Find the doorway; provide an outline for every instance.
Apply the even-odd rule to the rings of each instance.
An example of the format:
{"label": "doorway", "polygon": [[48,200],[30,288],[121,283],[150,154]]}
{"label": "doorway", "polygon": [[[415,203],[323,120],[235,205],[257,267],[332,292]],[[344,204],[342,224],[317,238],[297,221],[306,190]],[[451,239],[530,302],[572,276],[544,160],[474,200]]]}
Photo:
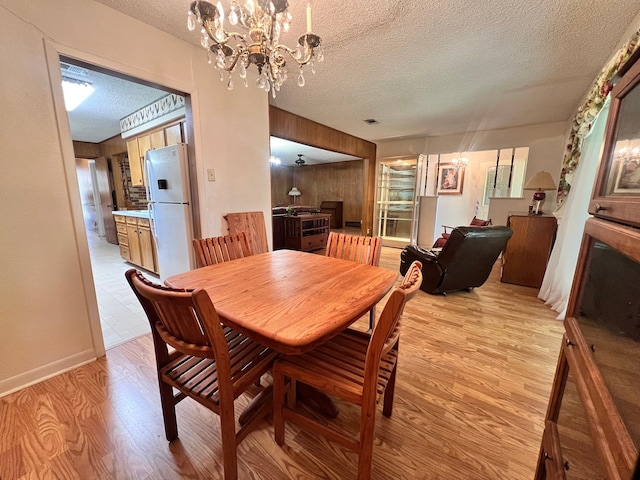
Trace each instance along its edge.
{"label": "doorway", "polygon": [[[67,112],[76,161],[76,169],[93,283],[104,344],[107,349],[146,333],[150,331],[149,323],[138,301],[126,281],[124,273],[135,266],[125,261],[123,257],[113,213],[119,210],[146,210],[146,192],[144,187],[133,185],[127,149],[127,141],[122,133],[120,121],[174,92],[160,87],[142,85],[139,80],[65,57],[60,57],[60,70],[63,80],[75,84],[89,84],[93,92],[84,102]],[[150,272],[143,272],[153,281],[159,282],[159,277]]]}

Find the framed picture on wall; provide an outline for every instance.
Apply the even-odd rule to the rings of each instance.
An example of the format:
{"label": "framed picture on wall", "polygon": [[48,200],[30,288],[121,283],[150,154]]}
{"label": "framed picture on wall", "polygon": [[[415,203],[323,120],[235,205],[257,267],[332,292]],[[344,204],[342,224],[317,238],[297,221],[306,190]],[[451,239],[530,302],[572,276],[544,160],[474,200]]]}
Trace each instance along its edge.
{"label": "framed picture on wall", "polygon": [[462,194],[462,190],[464,177],[465,168],[459,168],[451,164],[440,164],[438,170],[438,183],[437,194]]}
{"label": "framed picture on wall", "polygon": [[620,194],[632,194],[637,195],[640,191],[640,163],[634,160],[623,162],[618,167],[613,193]]}

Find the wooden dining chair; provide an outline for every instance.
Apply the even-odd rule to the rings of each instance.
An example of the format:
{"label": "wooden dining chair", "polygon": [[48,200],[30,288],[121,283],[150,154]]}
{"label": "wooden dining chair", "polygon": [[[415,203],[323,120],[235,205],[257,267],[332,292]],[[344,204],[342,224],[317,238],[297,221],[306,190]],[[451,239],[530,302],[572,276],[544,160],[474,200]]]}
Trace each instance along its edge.
{"label": "wooden dining chair", "polygon": [[[379,265],[381,249],[381,237],[372,237],[358,236],[341,233],[331,232],[329,234],[326,249],[326,256],[343,259],[363,264],[375,266]],[[370,310],[369,329],[373,330],[375,323],[375,306]]]}
{"label": "wooden dining chair", "polygon": [[[267,411],[269,404],[264,404],[251,419],[236,432],[234,408],[234,401],[270,369],[276,356],[274,351],[221,324],[215,309],[206,291],[200,289],[192,291],[175,289],[155,284],[144,278],[139,271],[130,268],[125,275],[144,310],[150,323],[155,352],[161,403],[166,438],[170,442],[178,437],[175,405],[188,396],[220,416],[220,426],[224,474],[225,480],[237,479],[237,446]],[[174,351],[169,352],[168,346],[173,347]]]}
{"label": "wooden dining chair", "polygon": [[224,217],[228,224],[228,228],[231,235],[233,235],[241,232],[245,232],[247,236],[249,244],[254,255],[269,252],[264,215],[261,210],[256,212],[241,212],[227,213]]}
{"label": "wooden dining chair", "polygon": [[247,237],[244,231],[231,235],[192,240],[196,256],[198,267],[203,267],[253,255]]}
{"label": "wooden dining chair", "polygon": [[[374,329],[372,334],[348,329],[319,347],[305,354],[278,357],[273,367],[275,440],[280,445],[284,444],[285,420],[289,420],[359,453],[358,480],[369,479],[371,474],[376,405],[383,396],[383,415],[390,417],[392,412],[397,366],[401,318],[405,304],[418,290],[422,281],[421,263],[416,261],[409,268],[401,284],[391,294]],[[296,385],[298,381],[362,407],[359,437],[351,436],[310,418],[295,410]]]}

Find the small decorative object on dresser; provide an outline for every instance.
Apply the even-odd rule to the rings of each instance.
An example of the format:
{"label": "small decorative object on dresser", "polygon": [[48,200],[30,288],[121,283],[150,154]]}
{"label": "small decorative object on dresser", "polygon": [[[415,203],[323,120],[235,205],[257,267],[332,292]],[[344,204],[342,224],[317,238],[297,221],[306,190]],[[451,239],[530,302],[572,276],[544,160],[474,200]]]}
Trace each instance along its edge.
{"label": "small decorative object on dresser", "polygon": [[543,171],[539,171],[527,181],[523,188],[526,190],[535,190],[532,202],[532,207],[530,213],[538,215],[543,214],[542,209],[546,196],[545,190],[555,190],[556,186],[549,172]]}

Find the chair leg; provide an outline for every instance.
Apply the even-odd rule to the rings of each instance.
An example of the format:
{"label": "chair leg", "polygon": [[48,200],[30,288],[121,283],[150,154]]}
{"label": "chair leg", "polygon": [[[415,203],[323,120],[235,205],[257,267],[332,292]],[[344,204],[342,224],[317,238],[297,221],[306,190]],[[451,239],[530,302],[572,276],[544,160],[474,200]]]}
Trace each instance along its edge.
{"label": "chair leg", "polygon": [[375,306],[370,310],[369,315],[370,313],[369,324],[369,332],[373,332],[373,330],[375,326]]}
{"label": "chair leg", "polygon": [[358,459],[358,469],[357,480],[370,480],[371,476],[373,452],[373,442],[375,435],[375,401],[369,410],[365,415],[364,404],[361,419]]}
{"label": "chair leg", "polygon": [[178,437],[177,421],[176,417],[175,404],[172,387],[160,380],[159,385],[161,405],[165,431],[165,436],[168,441],[172,441]]}
{"label": "chair leg", "polygon": [[394,366],[390,376],[390,378],[386,388],[384,392],[383,415],[389,418],[392,414],[394,398],[394,394],[396,378],[397,362]]}
{"label": "chair leg", "polygon": [[272,369],[273,379],[273,387],[274,403],[273,408],[274,430],[274,437],[277,444],[282,446],[284,443],[284,433],[285,427],[284,422],[283,411],[285,399],[285,393],[284,376],[281,372],[279,367],[276,363]]}
{"label": "chair leg", "polygon": [[237,480],[238,475],[237,468],[237,445],[234,410],[233,406],[230,408],[221,408],[220,415],[220,424],[222,443],[224,478],[226,480]]}

